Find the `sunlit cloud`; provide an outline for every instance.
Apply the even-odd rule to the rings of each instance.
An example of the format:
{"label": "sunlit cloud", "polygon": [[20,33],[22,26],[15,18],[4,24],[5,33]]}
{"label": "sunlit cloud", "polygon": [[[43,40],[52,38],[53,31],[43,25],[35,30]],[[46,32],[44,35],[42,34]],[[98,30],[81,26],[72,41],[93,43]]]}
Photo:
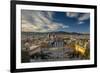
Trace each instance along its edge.
{"label": "sunlit cloud", "polygon": [[67,11],[66,16],[71,17],[77,17],[78,15],[78,13],[74,12],[68,12]]}
{"label": "sunlit cloud", "polygon": [[90,18],[90,14],[89,13],[85,13],[81,14],[76,12],[68,12],[67,11],[66,16],[72,18],[76,18],[78,20],[78,24],[83,24],[84,22],[84,20],[86,20]]}
{"label": "sunlit cloud", "polygon": [[62,28],[68,28],[67,24],[66,26],[61,23],[53,22],[53,16],[54,12],[50,12],[38,11],[24,10],[23,9],[21,14],[23,15],[21,15],[22,17],[21,21],[22,19],[21,23],[22,21],[22,31],[25,32],[46,32],[55,31]]}
{"label": "sunlit cloud", "polygon": [[79,21],[83,21],[86,20],[90,18],[90,14],[88,13],[86,13],[82,15],[78,18]]}

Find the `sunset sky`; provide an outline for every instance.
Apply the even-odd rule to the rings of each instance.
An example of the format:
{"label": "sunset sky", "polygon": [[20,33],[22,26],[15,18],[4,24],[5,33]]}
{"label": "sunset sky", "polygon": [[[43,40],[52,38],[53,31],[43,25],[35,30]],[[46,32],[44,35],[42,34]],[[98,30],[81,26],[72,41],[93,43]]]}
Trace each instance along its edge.
{"label": "sunset sky", "polygon": [[71,12],[55,12],[51,11],[53,12],[47,11],[42,11],[26,10],[21,10],[21,24],[22,32],[48,32],[59,31],[74,32],[82,32],[89,33],[90,31],[90,15],[89,13],[85,13]]}

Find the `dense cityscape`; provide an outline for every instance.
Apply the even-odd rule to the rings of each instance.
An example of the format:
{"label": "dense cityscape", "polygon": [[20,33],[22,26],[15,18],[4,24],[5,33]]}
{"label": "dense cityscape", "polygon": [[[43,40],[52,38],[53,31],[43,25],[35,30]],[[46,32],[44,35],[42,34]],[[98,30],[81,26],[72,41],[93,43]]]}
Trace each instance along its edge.
{"label": "dense cityscape", "polygon": [[22,52],[21,50],[22,54],[21,52],[22,56],[22,62],[37,62],[52,61],[56,61],[71,60],[86,60],[90,58],[90,43],[89,34],[87,33],[83,33],[67,32],[60,31],[58,32],[50,32],[46,33],[32,32],[22,32],[21,40],[22,46]]}

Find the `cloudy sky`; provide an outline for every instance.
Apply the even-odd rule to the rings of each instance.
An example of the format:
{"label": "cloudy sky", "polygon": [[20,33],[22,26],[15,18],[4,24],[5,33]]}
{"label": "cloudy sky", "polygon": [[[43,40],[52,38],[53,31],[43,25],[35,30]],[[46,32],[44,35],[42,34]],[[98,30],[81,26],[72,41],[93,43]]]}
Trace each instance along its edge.
{"label": "cloudy sky", "polygon": [[89,13],[85,13],[69,12],[58,12],[42,11],[26,10],[21,10],[21,26],[22,32],[48,32],[59,31],[74,32],[84,32],[89,33],[90,31],[89,32],[90,28],[90,15]]}

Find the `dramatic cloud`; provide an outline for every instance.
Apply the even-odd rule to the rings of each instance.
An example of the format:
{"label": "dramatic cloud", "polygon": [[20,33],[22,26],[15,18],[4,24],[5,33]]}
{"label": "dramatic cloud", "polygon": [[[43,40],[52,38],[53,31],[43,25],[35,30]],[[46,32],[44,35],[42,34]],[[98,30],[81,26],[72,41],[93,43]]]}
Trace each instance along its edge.
{"label": "dramatic cloud", "polygon": [[78,24],[83,24],[84,22],[84,20],[86,20],[90,18],[90,14],[88,13],[82,13],[84,14],[80,13],[82,14],[75,12],[67,12],[66,15],[67,17],[76,18],[77,18],[78,22]]}
{"label": "dramatic cloud", "polygon": [[86,20],[90,18],[90,14],[88,13],[86,13],[82,15],[78,18],[79,21],[83,21]]}
{"label": "dramatic cloud", "polygon": [[21,14],[23,15],[21,15],[22,17],[21,21],[22,19],[22,31],[27,32],[42,32],[55,31],[62,28],[68,28],[68,26],[66,26],[61,23],[53,22],[53,18],[54,12],[50,12],[38,11],[24,10],[23,9]]}
{"label": "dramatic cloud", "polygon": [[78,13],[74,12],[68,12],[67,11],[66,16],[71,17],[77,17],[78,15]]}

